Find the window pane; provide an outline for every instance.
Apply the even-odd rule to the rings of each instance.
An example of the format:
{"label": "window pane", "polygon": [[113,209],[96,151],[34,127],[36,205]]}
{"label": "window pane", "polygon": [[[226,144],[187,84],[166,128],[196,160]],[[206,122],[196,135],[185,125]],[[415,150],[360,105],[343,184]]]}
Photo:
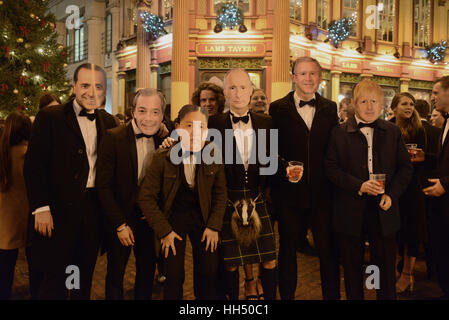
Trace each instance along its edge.
{"label": "window pane", "polygon": [[85,59],[84,36],[84,27],[83,25],[80,29],[80,61]]}
{"label": "window pane", "polygon": [[300,21],[301,19],[301,13],[303,2],[302,0],[290,0],[290,18]]}
{"label": "window pane", "polygon": [[172,20],[173,16],[173,0],[163,0],[163,10],[162,14],[164,21],[168,20]]}
{"label": "window pane", "polygon": [[394,26],[395,16],[395,0],[379,0],[378,3],[378,7],[380,7],[379,15],[379,19],[380,29],[377,30],[377,38],[382,41],[391,42],[393,41]]}
{"label": "window pane", "polygon": [[328,18],[327,13],[328,5],[328,1],[326,0],[318,0],[317,3],[317,21],[318,27],[319,27],[323,29],[327,29],[327,25],[328,21],[327,20]]}
{"label": "window pane", "polygon": [[359,1],[357,0],[345,0],[343,6],[343,17],[346,18],[350,18],[354,17],[356,19],[352,27],[352,29],[350,33],[350,36],[356,37],[357,35],[357,17],[359,6]]}
{"label": "window pane", "polygon": [[79,37],[80,33],[80,29],[77,29],[75,32],[75,62],[79,61],[80,56],[79,49],[79,43],[80,39]]}
{"label": "window pane", "polygon": [[430,18],[431,4],[430,0],[413,0],[414,18],[414,46],[424,47],[428,45],[430,25]]}

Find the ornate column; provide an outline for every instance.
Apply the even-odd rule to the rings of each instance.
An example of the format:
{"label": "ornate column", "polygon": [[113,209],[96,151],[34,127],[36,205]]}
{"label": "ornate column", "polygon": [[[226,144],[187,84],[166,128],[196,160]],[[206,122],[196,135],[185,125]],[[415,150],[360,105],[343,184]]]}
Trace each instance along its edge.
{"label": "ornate column", "polygon": [[124,113],[126,104],[126,73],[124,72],[119,72],[117,73],[118,85],[118,112],[123,113]]}
{"label": "ornate column", "polygon": [[137,30],[137,55],[136,78],[136,90],[147,88],[151,87],[151,70],[150,66],[151,60],[151,55],[150,48],[148,43],[149,35],[145,30],[142,24],[140,16],[140,12],[151,12],[151,1],[147,0],[141,0],[138,5]]}
{"label": "ornate column", "polygon": [[86,2],[86,21],[88,28],[88,57],[87,61],[103,67],[102,42],[101,36],[105,29],[104,27],[105,21],[105,3],[95,0]]}
{"label": "ornate column", "polygon": [[173,27],[172,60],[172,75],[171,102],[171,117],[172,119],[176,118],[178,112],[183,105],[188,104],[190,100],[189,93],[189,40],[188,36],[189,30],[189,0],[174,0]]}
{"label": "ornate column", "polygon": [[289,76],[290,61],[289,56],[290,51],[289,44],[289,26],[290,22],[289,13],[289,0],[277,0],[276,3],[274,13],[273,42],[272,74],[271,97],[271,101],[274,101],[285,96],[291,89],[291,80]]}
{"label": "ornate column", "polygon": [[[120,110],[120,106],[123,110],[124,106],[125,105],[121,105],[119,100],[120,94],[119,79],[117,75],[119,68],[119,63],[116,57],[115,53],[113,53],[112,66],[112,83],[111,87],[112,105],[112,115],[124,111]],[[120,14],[119,1],[115,0],[111,5],[110,11],[112,19],[112,48],[115,52],[118,42],[120,39],[119,30],[120,32],[120,26],[119,22],[120,18]]]}
{"label": "ornate column", "polygon": [[408,78],[400,78],[400,92],[408,92],[410,79]]}
{"label": "ornate column", "polygon": [[339,101],[340,87],[340,76],[342,72],[340,71],[333,70],[332,72],[331,70],[331,87],[332,89],[331,100],[337,103],[337,106]]}

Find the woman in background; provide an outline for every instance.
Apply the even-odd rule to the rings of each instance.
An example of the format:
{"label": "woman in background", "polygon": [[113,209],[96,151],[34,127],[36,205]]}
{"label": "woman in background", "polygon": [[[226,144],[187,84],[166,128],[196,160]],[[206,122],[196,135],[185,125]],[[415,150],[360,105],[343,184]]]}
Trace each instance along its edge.
{"label": "woman in background", "polygon": [[423,163],[414,162],[412,150],[418,148],[427,152],[426,140],[426,134],[418,113],[415,108],[415,98],[410,94],[406,92],[396,94],[392,101],[391,108],[395,114],[395,118],[391,120],[397,124],[401,130],[403,139],[411,155],[411,161],[413,162],[414,172],[411,181],[406,190],[399,200],[401,227],[398,237],[399,252],[402,257],[402,269],[400,263],[398,268],[401,273],[399,278],[396,283],[396,289],[397,293],[412,292],[414,287],[414,279],[413,275],[416,258],[419,252],[419,246],[425,242],[426,238],[425,199],[422,189],[422,183]]}
{"label": "woman in background", "polygon": [[251,96],[250,103],[249,107],[250,111],[257,113],[264,113],[268,114],[268,100],[266,95],[263,89],[254,89],[253,93]]}
{"label": "woman in background", "polygon": [[14,271],[18,253],[18,249],[26,247],[27,229],[29,209],[23,172],[24,157],[26,152],[31,131],[31,121],[29,117],[23,114],[13,112],[7,117],[4,129],[0,138],[0,300],[6,300],[10,299],[14,275]]}

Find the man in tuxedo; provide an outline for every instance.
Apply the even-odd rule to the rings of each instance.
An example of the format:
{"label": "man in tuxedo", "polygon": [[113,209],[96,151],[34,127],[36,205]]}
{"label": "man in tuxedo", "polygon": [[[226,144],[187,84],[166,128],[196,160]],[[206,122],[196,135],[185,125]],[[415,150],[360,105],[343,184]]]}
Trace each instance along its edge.
{"label": "man in tuxedo", "polygon": [[32,236],[32,256],[37,268],[44,273],[39,295],[39,299],[66,299],[70,288],[70,299],[90,299],[91,283],[101,237],[101,219],[95,186],[97,151],[97,146],[102,140],[105,130],[116,126],[114,118],[99,107],[103,105],[106,94],[106,73],[98,66],[87,63],[81,65],[75,70],[73,84],[74,99],[65,104],[44,108],[37,114],[33,127],[28,150],[25,160],[24,169],[30,207],[33,213],[35,229]]}
{"label": "man in tuxedo", "polygon": [[433,236],[432,241],[434,241],[436,252],[437,277],[442,290],[444,299],[449,299],[449,203],[449,195],[447,191],[449,190],[449,146],[448,140],[449,122],[447,121],[449,109],[449,76],[444,76],[436,81],[432,90],[431,100],[437,110],[442,113],[445,119],[442,129],[438,145],[438,152],[435,158],[430,155],[426,155],[427,161],[432,160],[436,161],[437,171],[436,178],[432,179],[428,179],[432,185],[422,190],[426,195],[434,198],[431,215],[430,229]]}
{"label": "man in tuxedo", "polygon": [[[413,170],[409,155],[403,142],[400,129],[390,122],[378,119],[383,107],[383,92],[378,84],[370,80],[363,80],[354,88],[353,103],[355,110],[355,115],[332,131],[325,162],[326,174],[335,186],[335,206],[333,224],[338,236],[340,253],[344,272],[346,294],[348,299],[363,299],[363,276],[362,269],[366,235],[369,239],[371,263],[379,268],[380,288],[377,288],[377,299],[396,299],[395,282],[395,257],[396,253],[395,236],[400,227],[400,216],[398,204],[398,198],[405,190],[411,179]],[[370,174],[386,174],[386,179],[382,184],[372,178]]]}
{"label": "man in tuxedo", "polygon": [[96,184],[98,194],[107,222],[108,243],[107,248],[108,263],[106,281],[106,299],[123,299],[123,279],[130,252],[133,247],[136,263],[135,300],[151,300],[155,265],[155,259],[154,234],[137,204],[137,200],[141,183],[144,177],[146,167],[150,165],[154,152],[159,146],[162,140],[158,135],[162,122],[166,103],[165,98],[162,93],[154,89],[139,89],[134,98],[132,108],[133,119],[125,126],[118,127],[107,131],[99,148]]}
{"label": "man in tuxedo", "polygon": [[[269,165],[261,163],[259,155],[270,150],[269,132],[271,128],[271,120],[269,116],[253,112],[249,110],[250,99],[253,89],[248,73],[243,69],[231,69],[224,78],[224,94],[230,107],[230,111],[212,116],[209,120],[209,128],[217,129],[221,134],[228,194],[231,205],[227,206],[221,235],[222,239],[221,252],[225,265],[226,271],[219,270],[220,274],[224,273],[229,296],[232,301],[238,299],[239,291],[239,279],[238,266],[252,266],[252,264],[261,264],[261,272],[260,277],[265,299],[273,301],[276,297],[277,277],[275,241],[271,218],[267,209],[265,200],[260,193],[266,188],[268,175],[260,174],[263,167],[273,166],[278,156],[269,154]],[[256,209],[261,221],[261,231],[257,239],[248,246],[240,245],[231,229],[231,217],[234,210],[232,203],[240,199],[256,199]],[[259,129],[266,130],[265,142],[266,150],[259,151],[261,135],[258,134]],[[232,139],[229,144],[225,137],[227,132],[232,132]],[[251,278],[252,272],[248,276],[247,282],[253,282]]]}
{"label": "man in tuxedo", "polygon": [[[321,96],[317,92],[321,79],[321,67],[317,60],[310,57],[301,57],[295,61],[292,71],[292,79],[295,84],[295,91],[290,92],[287,96],[271,103],[269,110],[273,123],[273,128],[278,129],[279,135],[279,154],[284,166],[280,166],[273,192],[277,189],[279,196],[273,197],[273,200],[278,199],[280,211],[278,219],[279,223],[280,244],[279,253],[279,286],[281,299],[294,299],[297,281],[297,271],[296,248],[299,232],[302,225],[309,221],[318,255],[320,259],[320,269],[322,293],[324,299],[339,299],[339,269],[336,249],[331,226],[331,195],[329,183],[324,173],[323,163],[330,132],[332,128],[338,124],[337,107],[335,103]],[[290,182],[286,177],[286,169],[288,161],[301,161],[304,165],[302,179],[297,183]]]}

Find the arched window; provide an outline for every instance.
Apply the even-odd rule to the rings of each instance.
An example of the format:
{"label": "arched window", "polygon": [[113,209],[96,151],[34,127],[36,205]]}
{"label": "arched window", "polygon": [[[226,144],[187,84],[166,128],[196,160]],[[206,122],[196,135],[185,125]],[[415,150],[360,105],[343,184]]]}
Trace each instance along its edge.
{"label": "arched window", "polygon": [[414,46],[423,47],[427,46],[429,43],[430,30],[431,14],[431,0],[413,0],[413,7],[414,13],[413,17],[414,33]]}
{"label": "arched window", "polygon": [[377,31],[377,39],[383,41],[389,42],[393,42],[393,38],[395,26],[395,22],[396,0],[379,0],[377,4],[379,12],[379,24],[380,28]]}

